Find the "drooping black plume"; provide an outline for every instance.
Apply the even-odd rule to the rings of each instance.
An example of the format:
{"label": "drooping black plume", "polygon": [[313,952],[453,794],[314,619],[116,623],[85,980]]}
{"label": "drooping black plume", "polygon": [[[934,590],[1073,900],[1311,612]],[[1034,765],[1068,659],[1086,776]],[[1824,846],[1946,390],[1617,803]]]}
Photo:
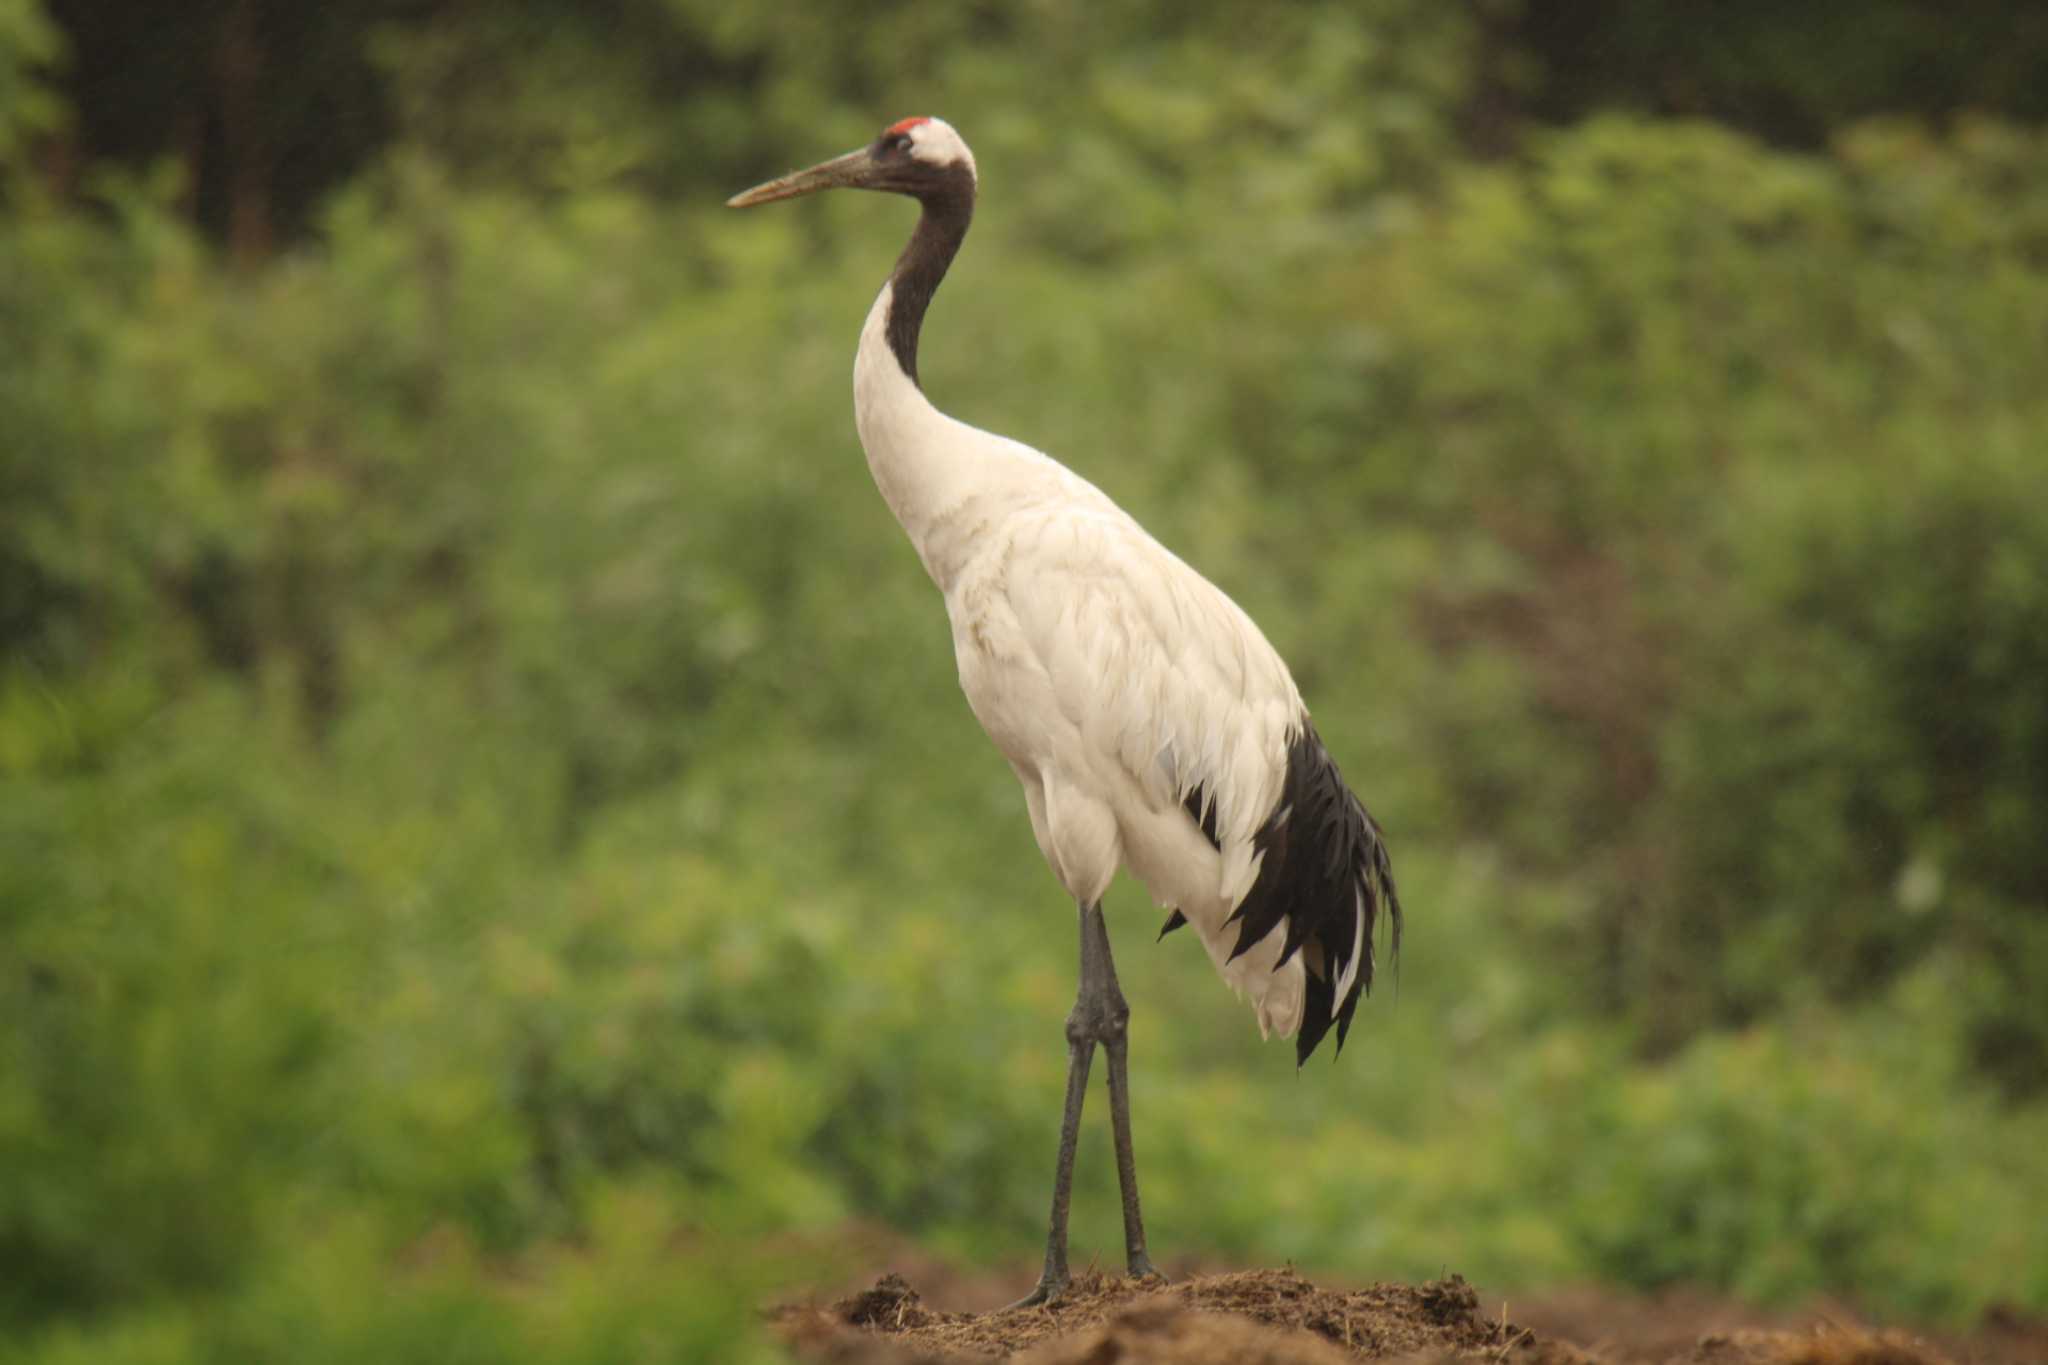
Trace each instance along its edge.
{"label": "drooping black plume", "polygon": [[[1305,719],[1289,744],[1287,776],[1276,806],[1253,836],[1253,848],[1263,855],[1257,880],[1227,921],[1240,924],[1232,960],[1250,949],[1286,920],[1280,964],[1290,960],[1307,942],[1317,944],[1321,963],[1309,958],[1304,1013],[1297,1039],[1297,1061],[1304,1064],[1334,1023],[1340,1053],[1359,997],[1371,989],[1375,969],[1374,936],[1383,909],[1389,922],[1391,953],[1398,962],[1403,917],[1381,829],[1347,785],[1311,723]],[[1351,961],[1355,942],[1364,956],[1343,999],[1337,999],[1335,988]]]}
{"label": "drooping black plume", "polygon": [[[1221,844],[1216,823],[1216,813],[1213,803],[1208,800],[1205,788],[1198,785],[1184,798],[1183,807],[1198,826],[1205,839],[1220,852]],[[1158,939],[1162,940],[1169,933],[1188,924],[1180,909],[1174,908],[1159,933]]]}
{"label": "drooping black plume", "polygon": [[1198,784],[1188,793],[1183,802],[1183,807],[1198,826],[1205,839],[1220,852],[1221,844],[1216,821],[1216,810],[1214,804],[1209,798],[1206,788]]}

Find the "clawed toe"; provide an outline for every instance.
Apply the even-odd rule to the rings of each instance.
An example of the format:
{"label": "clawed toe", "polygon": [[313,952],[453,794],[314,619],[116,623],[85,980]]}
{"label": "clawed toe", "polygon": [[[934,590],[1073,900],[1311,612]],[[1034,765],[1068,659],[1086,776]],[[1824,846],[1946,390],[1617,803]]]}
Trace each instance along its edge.
{"label": "clawed toe", "polygon": [[1055,1276],[1048,1274],[1043,1276],[1031,1292],[1022,1298],[1006,1306],[1001,1312],[1034,1307],[1050,1306],[1065,1296],[1071,1284],[1071,1277],[1066,1275]]}

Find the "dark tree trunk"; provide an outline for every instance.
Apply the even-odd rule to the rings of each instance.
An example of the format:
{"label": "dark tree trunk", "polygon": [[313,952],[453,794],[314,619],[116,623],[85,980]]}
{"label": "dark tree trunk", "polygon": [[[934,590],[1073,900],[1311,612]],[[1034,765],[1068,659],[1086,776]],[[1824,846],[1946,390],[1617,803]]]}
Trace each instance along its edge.
{"label": "dark tree trunk", "polygon": [[269,256],[273,245],[270,138],[264,122],[263,82],[265,62],[260,30],[261,0],[233,0],[225,17],[217,50],[216,72],[220,91],[220,114],[228,197],[228,244],[231,257],[243,266],[258,264]]}

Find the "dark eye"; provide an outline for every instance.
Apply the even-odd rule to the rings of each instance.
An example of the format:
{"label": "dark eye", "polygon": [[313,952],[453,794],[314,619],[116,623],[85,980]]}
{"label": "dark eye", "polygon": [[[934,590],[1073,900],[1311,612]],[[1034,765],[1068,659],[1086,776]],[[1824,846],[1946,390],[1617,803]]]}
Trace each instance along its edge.
{"label": "dark eye", "polygon": [[913,144],[912,138],[907,134],[898,134],[890,140],[888,146],[891,151],[907,154],[911,151]]}

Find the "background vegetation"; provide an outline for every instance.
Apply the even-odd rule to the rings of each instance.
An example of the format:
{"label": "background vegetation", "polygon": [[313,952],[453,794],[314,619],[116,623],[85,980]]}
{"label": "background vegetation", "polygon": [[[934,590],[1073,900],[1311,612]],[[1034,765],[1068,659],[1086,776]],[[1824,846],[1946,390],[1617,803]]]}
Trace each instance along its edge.
{"label": "background vegetation", "polygon": [[[170,27],[107,0],[0,0],[0,1361],[746,1359],[761,1287],[850,1270],[866,1224],[978,1261],[1021,1262],[1038,1245],[1072,978],[1071,915],[1036,858],[1012,781],[957,698],[941,609],[865,477],[847,412],[853,334],[910,215],[870,197],[731,216],[723,195],[919,110],[947,114],[977,147],[985,210],[931,322],[926,385],[951,412],[1050,449],[1102,484],[1262,620],[1391,836],[1413,920],[1400,986],[1367,1006],[1344,1063],[1299,1076],[1126,887],[1111,906],[1135,1014],[1133,1077],[1157,1248],[1384,1278],[1459,1269],[1490,1284],[1698,1281],[1769,1301],[1824,1290],[1894,1315],[1964,1319],[1995,1301],[2048,1310],[2048,993],[2048,28],[2035,6],[1514,4],[733,6],[708,0],[192,2]],[[1117,1245],[1108,1145],[1091,1125],[1076,1216],[1080,1254]]]}

